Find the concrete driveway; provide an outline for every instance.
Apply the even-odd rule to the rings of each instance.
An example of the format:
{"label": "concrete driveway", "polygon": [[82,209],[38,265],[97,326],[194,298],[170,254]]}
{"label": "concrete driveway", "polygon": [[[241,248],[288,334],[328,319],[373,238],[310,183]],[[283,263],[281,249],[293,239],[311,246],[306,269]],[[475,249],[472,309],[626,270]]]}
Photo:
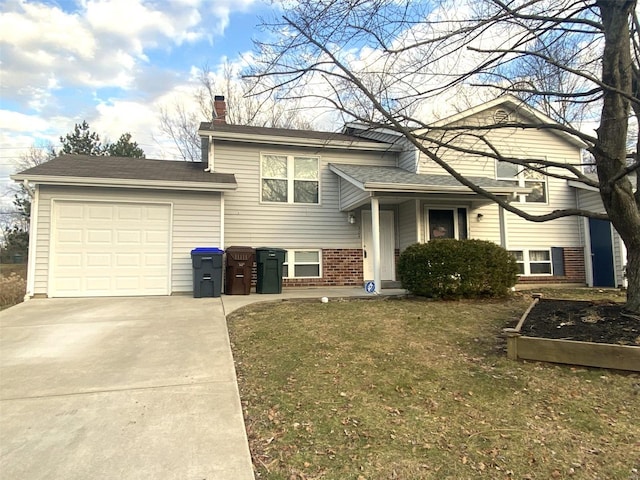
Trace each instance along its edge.
{"label": "concrete driveway", "polygon": [[0,477],[8,479],[178,479],[183,480],[254,479],[224,315],[220,298],[166,297],[63,299],[35,299],[0,312]]}

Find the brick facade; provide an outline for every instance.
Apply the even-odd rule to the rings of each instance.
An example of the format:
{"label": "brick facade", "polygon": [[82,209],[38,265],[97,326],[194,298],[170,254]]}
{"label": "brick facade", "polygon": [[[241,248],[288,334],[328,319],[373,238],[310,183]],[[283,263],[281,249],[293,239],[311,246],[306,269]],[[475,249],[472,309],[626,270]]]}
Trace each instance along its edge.
{"label": "brick facade", "polygon": [[324,249],[322,252],[322,278],[287,278],[283,279],[283,287],[324,286],[361,286],[363,282],[363,258],[361,249]]}
{"label": "brick facade", "polygon": [[550,284],[565,283],[575,283],[586,284],[584,253],[583,247],[564,247],[564,276],[524,276],[519,278],[518,284],[534,284],[546,283]]}
{"label": "brick facade", "polygon": [[[322,254],[322,278],[283,278],[283,287],[346,286],[360,286],[364,283],[362,249],[323,249]],[[519,278],[518,284],[529,284],[586,283],[584,255],[582,247],[565,247],[564,252],[564,262],[565,276],[524,276]],[[252,279],[252,287],[256,282],[256,269],[254,264]],[[400,252],[396,248],[395,254],[397,267]]]}

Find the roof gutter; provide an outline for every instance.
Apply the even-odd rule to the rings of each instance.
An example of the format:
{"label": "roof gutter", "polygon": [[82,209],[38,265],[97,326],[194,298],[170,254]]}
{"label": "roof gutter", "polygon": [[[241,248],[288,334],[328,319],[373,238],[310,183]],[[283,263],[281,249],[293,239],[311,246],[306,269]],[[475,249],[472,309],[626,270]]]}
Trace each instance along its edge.
{"label": "roof gutter", "polygon": [[[438,193],[452,193],[475,194],[477,193],[464,185],[456,186],[418,185],[412,184],[394,184],[371,182],[366,182],[364,185],[364,190],[368,190],[386,192],[415,192]],[[514,187],[482,187],[489,192],[499,194],[525,194],[530,193],[530,189]]]}
{"label": "roof gutter", "polygon": [[36,176],[26,177],[18,174],[9,177],[15,181],[31,182],[36,184],[40,184],[64,186],[101,186],[106,187],[131,188],[173,190],[206,191],[232,191],[237,189],[237,183],[190,182],[184,181],[168,181],[146,180],[122,179],[116,179],[85,177],[47,176]]}

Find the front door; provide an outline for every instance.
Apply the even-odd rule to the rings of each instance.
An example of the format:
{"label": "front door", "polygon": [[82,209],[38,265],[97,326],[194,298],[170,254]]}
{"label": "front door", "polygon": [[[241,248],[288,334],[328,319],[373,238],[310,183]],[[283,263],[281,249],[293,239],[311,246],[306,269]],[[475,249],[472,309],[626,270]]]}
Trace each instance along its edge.
{"label": "front door", "polygon": [[[385,210],[379,211],[380,217],[381,280],[388,280],[395,281],[395,239],[394,216],[393,211]],[[364,273],[364,280],[373,280],[374,276],[373,263],[373,247],[372,234],[371,211],[362,211],[362,218],[363,263]]]}
{"label": "front door", "polygon": [[593,286],[602,287],[615,287],[615,279],[612,238],[611,225],[609,221],[589,218],[589,228],[591,243],[592,269],[593,273]]}

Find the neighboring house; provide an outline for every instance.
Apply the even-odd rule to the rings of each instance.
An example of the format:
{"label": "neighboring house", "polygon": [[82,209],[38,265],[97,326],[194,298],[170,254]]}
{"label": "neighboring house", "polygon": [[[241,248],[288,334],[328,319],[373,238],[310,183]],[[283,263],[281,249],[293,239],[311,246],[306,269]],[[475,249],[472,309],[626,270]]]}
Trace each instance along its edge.
{"label": "neighboring house", "polygon": [[[192,291],[190,251],[193,247],[241,245],[279,247],[287,251],[284,273],[284,286],[362,285],[364,280],[374,280],[377,289],[396,283],[396,259],[402,250],[414,243],[442,237],[487,239],[514,252],[521,266],[521,282],[584,283],[594,276],[585,270],[585,258],[590,259],[590,245],[585,249],[584,219],[570,217],[543,223],[525,222],[460,184],[396,133],[370,130],[361,125],[347,125],[342,133],[335,133],[226,125],[223,112],[219,121],[201,124],[199,133],[203,141],[203,163],[196,163],[103,157],[63,156],[13,176],[14,180],[29,182],[34,189],[28,283],[28,294],[55,296],[167,294]],[[541,178],[500,165],[485,157],[474,157],[446,151],[453,165],[487,190],[516,202],[532,213],[576,206],[579,189],[563,180]],[[504,129],[489,133],[495,142],[524,157],[579,163],[582,144],[572,137],[549,130]],[[511,97],[503,97],[438,123],[442,124],[481,123],[497,116],[540,121],[541,114],[516,103]],[[215,110],[225,111],[219,100]]]}

